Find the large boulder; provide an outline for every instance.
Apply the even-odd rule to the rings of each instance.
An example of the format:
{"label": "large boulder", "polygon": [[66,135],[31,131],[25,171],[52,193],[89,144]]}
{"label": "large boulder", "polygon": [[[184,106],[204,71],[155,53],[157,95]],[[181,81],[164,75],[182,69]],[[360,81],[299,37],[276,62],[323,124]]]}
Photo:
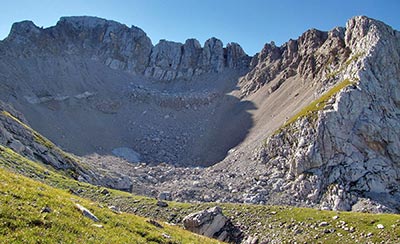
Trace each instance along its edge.
{"label": "large boulder", "polygon": [[193,213],[185,217],[183,220],[184,227],[188,230],[195,233],[217,239],[222,241],[234,243],[240,243],[242,236],[242,232],[236,227],[232,223],[229,218],[223,215],[221,208],[216,206],[212,208],[205,210]]}

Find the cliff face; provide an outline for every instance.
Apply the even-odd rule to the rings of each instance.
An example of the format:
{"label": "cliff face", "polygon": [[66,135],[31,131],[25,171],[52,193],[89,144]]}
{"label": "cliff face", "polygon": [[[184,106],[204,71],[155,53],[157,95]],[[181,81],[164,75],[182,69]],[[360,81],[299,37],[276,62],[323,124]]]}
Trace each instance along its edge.
{"label": "cliff face", "polygon": [[346,46],[344,38],[345,32],[344,28],[339,27],[327,32],[325,32],[314,29],[309,30],[303,34],[296,40],[290,40],[280,47],[276,46],[273,42],[269,44],[267,43],[261,51],[253,57],[250,64],[251,70],[240,80],[242,96],[248,96],[256,91],[266,84],[273,82],[275,83],[270,92],[278,89],[281,84],[290,77],[299,76],[303,81],[310,81],[323,80],[329,70],[334,70],[349,57],[350,52],[349,47]]}
{"label": "cliff face", "polygon": [[12,50],[4,47],[3,52],[9,55],[17,54],[26,57],[38,54],[43,55],[55,54],[87,56],[94,60],[98,60],[113,69],[127,71],[134,74],[139,74],[159,80],[170,80],[183,78],[187,79],[203,73],[218,72],[228,68],[246,70],[250,59],[238,44],[230,43],[224,48],[222,42],[216,38],[212,38],[206,41],[203,48],[196,39],[188,39],[185,44],[162,40],[157,45],[153,46],[151,41],[143,30],[134,26],[130,28],[120,23],[94,17],[62,17],[56,26],[44,29],[37,27],[30,21],[15,23],[5,43],[10,45]]}
{"label": "cliff face", "polygon": [[[380,22],[363,17],[356,17],[347,23],[343,44],[351,51],[349,61],[343,64],[334,74],[338,81],[345,80],[354,82],[337,93],[330,96],[321,109],[307,113],[287,125],[268,139],[260,152],[260,158],[272,176],[277,171],[284,172],[284,183],[280,187],[291,193],[298,199],[306,199],[312,202],[320,202],[325,207],[342,210],[350,210],[358,202],[360,197],[366,197],[392,210],[399,210],[400,191],[399,184],[400,174],[399,139],[400,113],[399,101],[400,79],[400,33]],[[269,181],[273,184],[282,179],[270,177]]]}

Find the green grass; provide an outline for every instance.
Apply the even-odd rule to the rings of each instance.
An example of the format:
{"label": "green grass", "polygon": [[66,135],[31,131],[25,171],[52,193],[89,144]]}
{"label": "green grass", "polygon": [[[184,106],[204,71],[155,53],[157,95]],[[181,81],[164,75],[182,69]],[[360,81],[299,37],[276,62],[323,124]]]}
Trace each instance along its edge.
{"label": "green grass", "polygon": [[[163,224],[163,228],[159,228],[146,222],[145,218],[130,214],[115,214],[107,208],[99,204],[47,185],[18,174],[12,173],[4,169],[0,169],[0,243],[218,243],[217,241],[198,236],[174,226]],[[83,205],[98,217],[100,221],[96,223],[82,215],[75,206],[76,202]],[[51,213],[42,213],[41,209],[49,206]],[[99,223],[103,228],[92,226]],[[170,238],[163,237],[169,235]]]}
{"label": "green grass", "polygon": [[304,107],[297,113],[289,119],[276,131],[272,134],[277,134],[279,133],[293,123],[301,118],[305,117],[309,117],[310,119],[314,120],[317,118],[318,112],[319,111],[323,109],[330,98],[331,98],[343,89],[351,85],[355,84],[356,83],[348,79],[346,79],[336,85],[326,92],[320,97],[317,99],[313,101],[308,105]]}
{"label": "green grass", "polygon": [[[64,235],[59,234],[67,231],[75,234],[66,236],[63,242],[75,242],[81,238],[87,242],[123,243],[129,230],[135,230],[130,234],[139,241],[147,242],[152,238],[160,238],[161,231],[172,236],[174,241],[185,243],[206,243],[203,239],[189,240],[192,236],[188,237],[181,229],[166,227],[163,231],[143,223],[144,219],[128,214],[117,215],[108,211],[107,206],[111,205],[118,206],[123,212],[132,213],[145,217],[156,219],[160,222],[171,222],[180,225],[183,218],[190,213],[218,205],[222,207],[224,214],[232,218],[234,223],[246,226],[246,234],[262,236],[268,236],[283,243],[294,242],[312,242],[335,243],[339,241],[346,243],[360,243],[385,241],[389,243],[400,243],[400,216],[391,214],[373,214],[325,211],[313,209],[282,206],[267,206],[240,204],[212,203],[202,203],[194,204],[190,203],[168,202],[169,207],[158,207],[155,199],[109,189],[110,195],[101,194],[102,187],[95,186],[77,181],[62,175],[52,169],[26,159],[9,149],[0,146],[0,176],[1,187],[0,192],[1,203],[4,203],[3,199],[9,199],[7,205],[0,208],[5,210],[1,212],[0,222],[11,222],[0,228],[7,236],[0,240],[15,240],[22,243],[22,238],[33,238],[38,235],[42,238],[48,238],[58,240]],[[73,206],[75,202],[70,199],[78,199],[79,203],[93,211],[102,221],[103,229],[98,229],[91,226],[92,222],[81,217],[80,213]],[[69,220],[56,221],[54,215],[58,212],[61,217],[71,216],[82,222],[73,227],[69,226]],[[108,238],[122,238],[116,241],[104,241],[105,234],[99,232],[106,231],[109,235],[111,230],[120,234]],[[43,218],[40,209],[47,205],[56,211]],[[348,228],[353,227],[354,232],[343,229],[339,221],[345,221]],[[318,226],[323,220],[330,224],[324,228]],[[376,224],[384,224],[385,230],[377,229]],[[36,180],[34,181],[18,175],[16,173],[25,175]],[[16,216],[28,216],[21,219],[12,217],[12,212]],[[11,230],[16,226],[20,230],[14,234]],[[330,229],[335,229],[334,233],[324,233]],[[331,218],[336,215],[340,217],[336,221]],[[42,237],[37,233],[47,233]],[[15,206],[11,209],[8,205]],[[4,215],[6,208],[8,213]],[[130,227],[136,225],[140,227]]]}

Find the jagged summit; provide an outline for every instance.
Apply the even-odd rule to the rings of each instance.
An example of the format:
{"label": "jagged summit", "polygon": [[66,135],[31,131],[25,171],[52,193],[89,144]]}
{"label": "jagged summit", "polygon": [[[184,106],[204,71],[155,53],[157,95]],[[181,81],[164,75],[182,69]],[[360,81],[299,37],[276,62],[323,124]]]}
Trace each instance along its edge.
{"label": "jagged summit", "polygon": [[[95,28],[99,26],[104,26],[104,25],[120,27],[127,27],[127,26],[118,22],[97,17],[89,16],[71,16],[67,17],[61,17],[59,21],[58,20],[57,25],[68,24],[72,25],[76,28],[86,28],[91,29]],[[140,28],[133,26],[130,28],[135,28],[140,29]]]}
{"label": "jagged summit", "polygon": [[226,68],[246,70],[250,59],[238,43],[230,43],[224,48],[221,41],[214,37],[207,40],[202,48],[195,39],[186,40],[185,44],[163,40],[154,46],[143,30],[134,26],[130,28],[120,23],[95,17],[81,16],[79,17],[63,17],[58,21],[56,26],[43,29],[36,26],[30,21],[22,21],[13,25],[10,35],[4,42],[11,44],[28,45],[30,50],[35,47],[46,50],[51,53],[56,52],[64,53],[85,54],[104,63],[112,69],[124,70],[131,73],[144,75],[158,80],[189,79],[202,73],[221,72]]}

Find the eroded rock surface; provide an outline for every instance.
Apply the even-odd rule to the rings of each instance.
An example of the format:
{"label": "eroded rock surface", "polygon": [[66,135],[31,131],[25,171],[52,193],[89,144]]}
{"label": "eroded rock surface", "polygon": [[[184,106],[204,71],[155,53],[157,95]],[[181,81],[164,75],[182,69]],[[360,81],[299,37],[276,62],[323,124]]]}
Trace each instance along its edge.
{"label": "eroded rock surface", "polygon": [[[356,17],[348,22],[344,38],[346,46],[351,52],[353,56],[362,56],[350,62],[336,74],[342,80],[347,79],[354,80],[354,85],[348,87],[332,97],[328,104],[314,115],[302,117],[295,122],[285,127],[278,133],[269,138],[261,150],[260,159],[267,166],[269,184],[275,185],[279,182],[283,191],[290,193],[299,201],[306,200],[320,204],[325,208],[339,210],[351,210],[352,206],[357,203],[359,198],[367,197],[393,211],[399,211],[400,190],[398,182],[400,173],[398,153],[399,137],[399,107],[396,102],[398,98],[396,92],[400,87],[400,68],[398,64],[400,51],[400,36],[398,32],[380,22],[363,17]],[[273,177],[279,172],[282,177]]]}
{"label": "eroded rock surface", "polygon": [[202,73],[220,72],[227,68],[236,68],[245,70],[248,66],[250,59],[238,43],[230,43],[224,48],[222,42],[215,38],[211,38],[205,42],[204,47],[195,39],[186,40],[185,44],[163,40],[154,46],[144,31],[135,26],[129,27],[117,22],[94,17],[82,16],[78,17],[62,17],[56,26],[44,29],[37,27],[32,21],[23,21],[14,24],[5,42],[12,46],[14,50],[5,49],[1,50],[9,55],[18,54],[28,58],[38,52],[46,56],[50,54],[87,56],[94,60],[100,61],[113,69],[127,71],[131,73],[143,75],[159,80],[189,79]]}
{"label": "eroded rock surface", "polygon": [[219,240],[232,243],[240,243],[242,237],[241,232],[237,227],[235,227],[227,217],[223,215],[221,208],[217,207],[214,207],[209,209],[191,214],[187,216],[183,219],[183,224],[186,229],[195,233],[218,239]]}

